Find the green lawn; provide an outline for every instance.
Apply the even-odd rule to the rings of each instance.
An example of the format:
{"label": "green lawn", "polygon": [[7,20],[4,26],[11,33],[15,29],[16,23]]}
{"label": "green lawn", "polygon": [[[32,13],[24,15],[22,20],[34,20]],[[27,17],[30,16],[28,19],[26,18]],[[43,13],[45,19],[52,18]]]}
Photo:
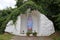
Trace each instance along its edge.
{"label": "green lawn", "polygon": [[53,37],[55,38],[51,38],[54,40],[60,40],[60,37]]}
{"label": "green lawn", "polygon": [[53,39],[56,40],[60,40],[60,36],[54,36]]}
{"label": "green lawn", "polygon": [[53,35],[49,36],[54,39],[52,40],[60,40],[60,31],[55,32]]}
{"label": "green lawn", "polygon": [[10,40],[13,35],[9,34],[0,34],[0,40]]}

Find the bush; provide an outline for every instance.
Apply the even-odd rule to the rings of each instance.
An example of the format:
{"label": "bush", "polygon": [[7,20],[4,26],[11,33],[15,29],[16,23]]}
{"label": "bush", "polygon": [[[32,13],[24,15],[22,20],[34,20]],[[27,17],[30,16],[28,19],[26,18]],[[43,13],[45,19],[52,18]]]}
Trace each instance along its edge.
{"label": "bush", "polygon": [[33,36],[37,36],[37,32],[35,32],[34,31]]}
{"label": "bush", "polygon": [[28,32],[26,34],[27,36],[31,36],[29,35],[32,33]]}

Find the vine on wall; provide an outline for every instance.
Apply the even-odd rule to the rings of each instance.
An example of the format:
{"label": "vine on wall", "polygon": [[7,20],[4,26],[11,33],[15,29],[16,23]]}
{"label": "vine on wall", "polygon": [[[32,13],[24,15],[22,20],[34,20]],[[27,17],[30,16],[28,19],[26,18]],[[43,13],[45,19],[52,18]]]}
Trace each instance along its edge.
{"label": "vine on wall", "polygon": [[[23,14],[25,13],[28,8],[34,9],[34,10],[39,10],[40,11],[40,8],[38,8],[38,6],[34,2],[30,1],[24,3],[24,4],[20,6],[19,8],[14,9],[14,11],[11,12],[10,15],[7,15],[7,17],[6,20],[4,21],[1,26],[2,28],[0,29],[1,30],[1,33],[4,33],[4,31],[6,27],[6,25],[10,20],[13,20],[14,25],[17,19],[18,15]],[[3,28],[3,29],[2,28]],[[1,29],[2,29],[2,30]]]}

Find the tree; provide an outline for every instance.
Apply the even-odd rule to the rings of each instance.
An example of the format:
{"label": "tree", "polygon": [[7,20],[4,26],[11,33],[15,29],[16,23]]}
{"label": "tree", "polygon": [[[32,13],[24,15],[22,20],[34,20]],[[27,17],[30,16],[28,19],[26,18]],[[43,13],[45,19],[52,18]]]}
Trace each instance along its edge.
{"label": "tree", "polygon": [[[29,0],[25,2],[22,1],[24,0],[17,0],[17,5],[16,3],[17,8],[13,9],[10,8],[10,9],[0,11],[0,33],[4,33],[5,27],[6,29],[6,24],[11,20],[13,20],[14,24],[16,22],[17,18],[17,16],[21,14],[21,13],[25,13],[25,12],[28,8],[35,9],[36,9],[47,16],[48,18],[54,22],[55,28],[59,29],[60,31],[60,5],[59,7],[60,3],[60,2],[56,0]],[[5,18],[4,19],[4,17],[5,17]],[[58,27],[57,28],[57,26],[58,26]]]}
{"label": "tree", "polygon": [[60,12],[60,8],[59,4],[60,6],[60,1],[58,0],[31,0],[34,1],[37,5],[42,6],[43,11],[42,9],[43,12],[41,13],[44,13],[49,19],[53,21],[55,28],[55,29],[59,30],[58,29],[60,30],[60,14],[59,16]]}
{"label": "tree", "polygon": [[16,6],[19,7],[22,5],[23,5],[23,0],[17,0]]}
{"label": "tree", "polygon": [[4,33],[4,31],[5,27],[2,27],[3,23],[5,23],[6,20],[8,16],[9,16],[13,9],[11,8],[6,8],[8,9],[0,10],[0,34]]}
{"label": "tree", "polygon": [[[6,19],[3,22],[0,27],[2,27],[0,28],[0,33],[4,33],[4,31],[6,27],[6,25],[10,20],[13,20],[13,22],[15,23],[19,14],[20,15],[21,13],[25,13],[28,8],[35,9],[39,10],[38,6],[34,2],[31,1],[26,2],[24,4],[19,7],[15,8],[13,11],[12,10],[11,11],[9,10],[9,11],[7,11],[5,10],[5,11],[3,11],[5,14],[7,13],[8,14],[8,12],[10,12],[9,15],[6,15]],[[5,11],[7,12],[5,13]],[[3,16],[2,16],[3,17]],[[3,18],[4,19],[4,18]]]}

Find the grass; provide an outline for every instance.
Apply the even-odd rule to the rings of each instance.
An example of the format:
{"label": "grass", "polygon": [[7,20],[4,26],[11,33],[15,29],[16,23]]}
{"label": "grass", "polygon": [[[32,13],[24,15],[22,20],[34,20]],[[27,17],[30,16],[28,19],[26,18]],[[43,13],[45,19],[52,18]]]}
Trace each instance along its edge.
{"label": "grass", "polygon": [[60,36],[53,36],[52,39],[55,40],[60,40]]}
{"label": "grass", "polygon": [[[14,35],[9,34],[7,33],[3,33],[5,34],[0,34],[0,40],[10,40]],[[60,40],[60,32],[56,32],[49,37],[52,38],[54,40]]]}
{"label": "grass", "polygon": [[9,34],[5,34],[7,33],[3,34],[0,34],[0,40],[10,40],[13,35]]}
{"label": "grass", "polygon": [[55,32],[52,36],[51,34],[51,36],[53,40],[60,40],[60,31]]}
{"label": "grass", "polygon": [[55,40],[60,40],[60,37],[55,37],[57,38],[52,38]]}

